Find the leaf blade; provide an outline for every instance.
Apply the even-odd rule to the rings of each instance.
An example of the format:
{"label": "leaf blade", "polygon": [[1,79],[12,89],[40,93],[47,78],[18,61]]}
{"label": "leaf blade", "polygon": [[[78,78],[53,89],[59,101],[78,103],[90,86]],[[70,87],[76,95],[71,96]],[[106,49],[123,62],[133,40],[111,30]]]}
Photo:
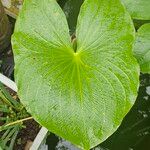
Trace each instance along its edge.
{"label": "leaf blade", "polygon": [[[133,104],[137,95],[138,81],[138,66],[132,55],[131,49],[132,49],[134,31],[130,18],[118,0],[109,1],[109,2],[103,0],[101,2],[97,0],[86,0],[84,3],[80,13],[77,29],[77,50],[75,53],[68,39],[68,30],[66,30],[65,37],[60,32],[56,33],[60,36],[54,36],[54,40],[50,35],[45,41],[36,35],[38,34],[30,34],[22,22],[21,24],[21,17],[23,21],[30,15],[23,11],[18,21],[13,38],[13,46],[15,57],[16,68],[15,72],[16,76],[15,76],[18,87],[19,97],[28,110],[39,123],[46,127],[52,132],[70,141],[81,148],[90,149],[103,141],[115,131],[120,124],[123,118]],[[93,34],[90,28],[83,26],[82,28],[82,23],[87,23],[93,25],[98,34]],[[92,6],[97,8],[97,13],[91,24],[90,18],[93,18],[94,13],[90,12]],[[103,31],[105,32],[105,39],[109,38],[110,42],[106,41],[102,38],[98,38],[102,33],[99,27],[103,27]],[[98,26],[96,21],[102,18],[102,25]],[[23,10],[28,10],[32,6],[28,4],[28,8],[24,6]],[[33,24],[29,20],[33,18],[32,17],[25,23],[29,25]],[[44,31],[38,30],[39,34],[45,35]],[[85,41],[86,30],[90,31]],[[50,29],[50,32],[53,36],[56,32]],[[106,10],[108,2],[108,6],[113,8],[113,10],[107,9]],[[44,0],[46,4],[53,0]],[[119,111],[119,105],[123,109]],[[42,20],[36,20],[36,22],[40,22]],[[106,27],[102,26],[106,23]],[[116,37],[118,33],[120,37]],[[43,2],[39,1],[38,2],[43,4]],[[35,11],[41,10],[40,8]],[[23,18],[21,16],[27,16]]]}
{"label": "leaf blade", "polygon": [[[30,1],[25,1],[23,6],[24,8],[20,14],[19,18],[16,24],[16,32],[23,32],[30,36],[35,37],[38,39],[41,39],[41,41],[48,41],[52,44],[59,46],[61,45],[65,45],[70,46],[71,44],[69,33],[69,29],[68,27],[66,18],[63,12],[55,0],[51,0],[47,1],[48,0],[43,0],[42,2],[34,0],[33,1],[29,0]],[[29,26],[28,22],[32,22],[32,26],[31,23]],[[24,26],[23,31],[22,30],[21,26]],[[31,17],[31,14],[33,14],[33,17]],[[38,19],[35,18],[38,16]],[[59,21],[56,20],[58,19]]]}
{"label": "leaf blade", "polygon": [[121,0],[122,2],[125,6],[129,12],[131,16],[133,19],[144,20],[150,20],[150,8],[149,10],[150,5],[150,1],[146,0]]}
{"label": "leaf blade", "polygon": [[143,25],[142,25],[137,32],[136,36],[136,40],[134,48],[134,55],[137,59],[140,65],[141,71],[143,73],[150,73],[150,23],[148,23]]}

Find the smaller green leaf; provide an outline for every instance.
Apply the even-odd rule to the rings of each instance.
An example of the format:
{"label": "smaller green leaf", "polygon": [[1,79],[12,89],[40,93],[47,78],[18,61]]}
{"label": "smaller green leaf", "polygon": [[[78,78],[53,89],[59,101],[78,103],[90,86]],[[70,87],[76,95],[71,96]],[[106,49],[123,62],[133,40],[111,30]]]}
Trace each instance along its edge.
{"label": "smaller green leaf", "polygon": [[150,20],[150,0],[121,0],[129,12],[131,16],[133,19],[144,20]]}
{"label": "smaller green leaf", "polygon": [[136,37],[136,42],[134,48],[134,54],[137,59],[140,65],[141,71],[141,72],[146,73],[150,73],[150,23],[146,24],[145,24],[142,26],[141,27],[138,31]]}

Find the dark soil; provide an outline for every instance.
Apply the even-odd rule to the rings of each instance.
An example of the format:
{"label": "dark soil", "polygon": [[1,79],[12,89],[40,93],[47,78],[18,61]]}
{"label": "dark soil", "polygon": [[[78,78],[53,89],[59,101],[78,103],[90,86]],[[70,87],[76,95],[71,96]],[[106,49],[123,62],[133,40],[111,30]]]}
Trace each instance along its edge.
{"label": "dark soil", "polygon": [[26,128],[22,129],[19,133],[17,137],[16,144],[15,142],[14,150],[24,150],[26,145],[28,141],[34,141],[34,140],[40,129],[40,127],[38,123],[33,120],[29,120],[29,121],[24,122],[24,126],[25,124]]}

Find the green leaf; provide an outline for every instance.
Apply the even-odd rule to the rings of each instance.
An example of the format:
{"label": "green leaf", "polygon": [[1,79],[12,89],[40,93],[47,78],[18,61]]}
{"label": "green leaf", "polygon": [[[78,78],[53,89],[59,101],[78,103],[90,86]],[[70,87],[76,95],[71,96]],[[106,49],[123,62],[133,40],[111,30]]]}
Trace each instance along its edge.
{"label": "green leaf", "polygon": [[148,0],[121,0],[129,12],[131,16],[133,19],[144,20],[150,20],[150,1]]}
{"label": "green leaf", "polygon": [[55,0],[26,0],[17,21],[15,30],[12,41],[15,59],[15,78],[18,88],[18,93],[22,103],[26,106],[27,109],[39,123],[47,128],[52,132],[70,141],[74,144],[83,149],[90,149],[103,141],[117,129],[126,114],[134,103],[137,95],[139,80],[139,67],[135,59],[132,55],[132,46],[134,42],[134,28],[130,17],[118,0],[112,0],[108,1],[104,0],[85,0],[80,12],[77,25],[76,34],[77,38],[72,41],[69,35],[69,31],[64,13],[57,4]]}
{"label": "green leaf", "polygon": [[134,54],[138,61],[140,65],[141,71],[141,72],[146,73],[150,73],[150,23],[149,23],[142,25],[141,28],[140,27],[136,35],[136,42],[134,48]]}

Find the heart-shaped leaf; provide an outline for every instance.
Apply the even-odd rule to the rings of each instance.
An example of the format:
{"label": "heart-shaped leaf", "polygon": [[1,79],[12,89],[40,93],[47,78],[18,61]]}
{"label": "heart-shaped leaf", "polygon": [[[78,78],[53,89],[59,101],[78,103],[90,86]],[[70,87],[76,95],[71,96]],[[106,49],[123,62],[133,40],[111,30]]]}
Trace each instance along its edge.
{"label": "heart-shaped leaf", "polygon": [[140,65],[141,71],[141,72],[146,73],[150,73],[150,23],[146,24],[145,24],[142,26],[141,27],[138,31],[136,35],[136,42],[134,48],[134,54],[138,61]]}
{"label": "heart-shaped leaf", "polygon": [[47,128],[52,132],[70,141],[74,144],[81,148],[88,149],[93,147],[103,141],[117,129],[127,112],[129,111],[135,100],[137,95],[139,72],[139,67],[132,54],[132,47],[134,39],[134,28],[128,14],[122,6],[119,0],[85,0],[80,11],[76,32],[76,39],[71,40],[65,16],[63,12],[55,0],[26,0],[17,21],[12,41],[15,59],[15,77],[18,88],[18,93],[22,103],[26,106],[27,109],[39,123]]}
{"label": "heart-shaped leaf", "polygon": [[150,20],[150,0],[121,0],[129,12],[131,16],[133,19],[144,20]]}

